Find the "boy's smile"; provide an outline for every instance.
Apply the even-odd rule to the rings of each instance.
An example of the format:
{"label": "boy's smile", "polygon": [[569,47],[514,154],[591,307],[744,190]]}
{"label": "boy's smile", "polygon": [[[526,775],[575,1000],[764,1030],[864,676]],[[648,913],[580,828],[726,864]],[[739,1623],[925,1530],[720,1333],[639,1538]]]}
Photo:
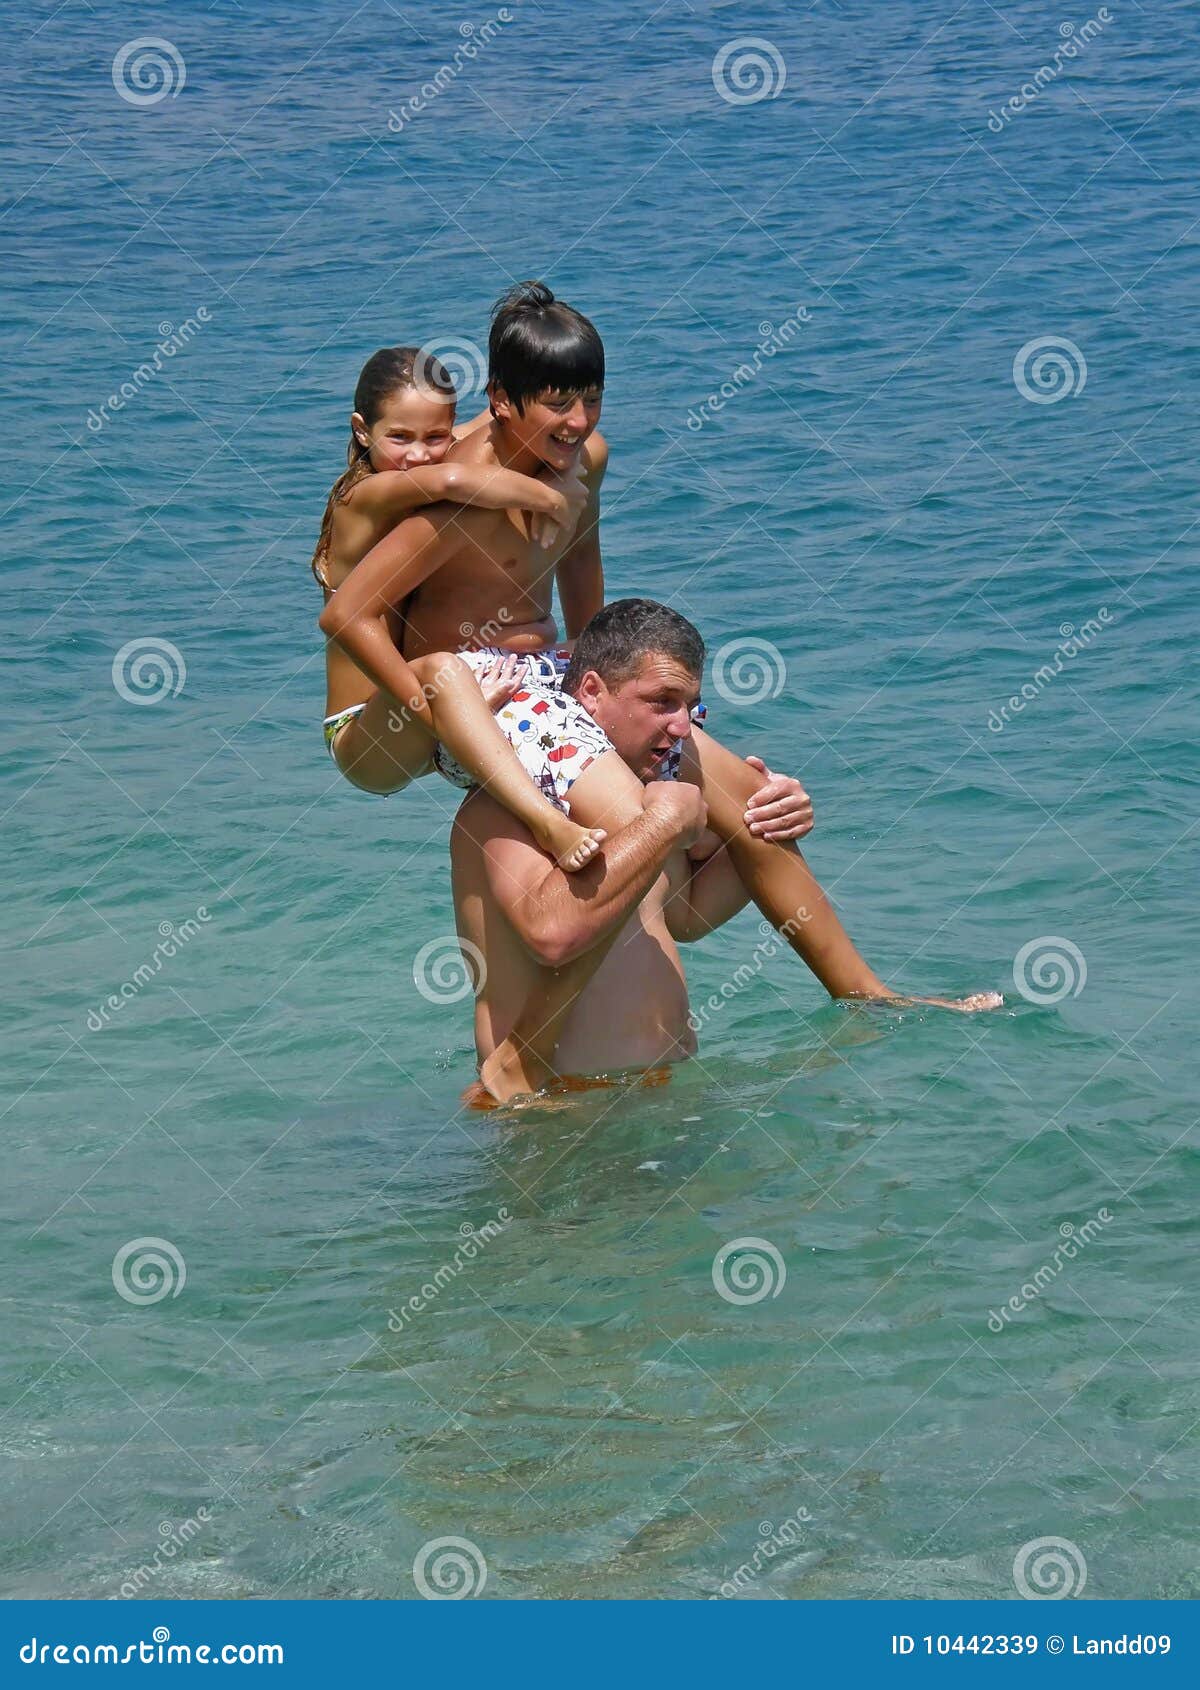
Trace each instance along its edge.
{"label": "boy's smile", "polygon": [[602,408],[602,389],[591,389],[584,393],[567,394],[548,391],[526,401],[522,415],[501,392],[493,396],[493,407],[510,438],[541,463],[558,473],[568,470],[575,461],[582,446],[597,428]]}

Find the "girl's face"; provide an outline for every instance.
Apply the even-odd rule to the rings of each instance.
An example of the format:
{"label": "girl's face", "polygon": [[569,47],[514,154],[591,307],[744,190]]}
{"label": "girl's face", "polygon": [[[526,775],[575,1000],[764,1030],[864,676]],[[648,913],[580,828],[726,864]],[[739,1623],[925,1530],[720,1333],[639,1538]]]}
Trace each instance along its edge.
{"label": "girl's face", "polygon": [[413,387],[404,387],[388,396],[373,424],[369,427],[360,413],[353,413],[351,425],[358,443],[368,447],[372,468],[377,471],[409,469],[442,462],[452,442],[455,407],[453,399],[423,394]]}

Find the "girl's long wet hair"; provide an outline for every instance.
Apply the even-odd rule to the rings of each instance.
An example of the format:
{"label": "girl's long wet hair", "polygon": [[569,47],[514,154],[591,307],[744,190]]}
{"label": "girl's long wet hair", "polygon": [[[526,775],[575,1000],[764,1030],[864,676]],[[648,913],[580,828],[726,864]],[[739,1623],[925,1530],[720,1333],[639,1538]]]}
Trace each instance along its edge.
{"label": "girl's long wet hair", "polygon": [[[353,407],[362,417],[369,430],[377,421],[388,398],[400,389],[411,388],[443,396],[453,403],[456,394],[452,379],[442,364],[427,352],[415,347],[386,347],[375,351],[363,366],[355,388]],[[311,565],[316,581],[327,593],[333,590],[326,573],[335,508],[346,500],[353,487],[373,471],[370,461],[370,448],[361,444],[351,427],[347,451],[347,467],[330,491]]]}

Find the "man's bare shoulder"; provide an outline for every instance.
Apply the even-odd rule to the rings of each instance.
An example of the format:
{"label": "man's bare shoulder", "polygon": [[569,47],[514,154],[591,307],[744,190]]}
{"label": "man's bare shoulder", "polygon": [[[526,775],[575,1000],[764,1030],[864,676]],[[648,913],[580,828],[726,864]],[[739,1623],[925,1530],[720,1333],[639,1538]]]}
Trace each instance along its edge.
{"label": "man's bare shoulder", "polygon": [[524,847],[535,856],[543,855],[527,828],[508,810],[483,788],[475,788],[459,807],[451,829],[451,858],[476,859],[492,845],[502,842],[506,848]]}

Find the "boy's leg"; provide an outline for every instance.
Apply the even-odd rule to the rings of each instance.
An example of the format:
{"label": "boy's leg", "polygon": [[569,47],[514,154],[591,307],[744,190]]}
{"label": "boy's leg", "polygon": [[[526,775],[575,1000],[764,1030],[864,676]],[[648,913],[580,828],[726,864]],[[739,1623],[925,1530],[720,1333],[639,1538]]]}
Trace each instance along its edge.
{"label": "boy's leg", "polygon": [[888,997],[893,995],[858,953],[827,898],[794,843],[773,843],[749,834],[743,819],[749,797],[762,786],[762,775],[698,727],[684,747],[680,776],[701,786],[707,804],[709,825],[723,841],[744,885],[758,908],[834,997]]}
{"label": "boy's leg", "polygon": [[496,720],[470,667],[456,654],[436,653],[411,661],[430,709],[437,739],[473,784],[480,785],[530,830],[537,844],[567,872],[576,873],[597,854],[604,836],[603,830],[583,827],[560,810],[536,787]]}

